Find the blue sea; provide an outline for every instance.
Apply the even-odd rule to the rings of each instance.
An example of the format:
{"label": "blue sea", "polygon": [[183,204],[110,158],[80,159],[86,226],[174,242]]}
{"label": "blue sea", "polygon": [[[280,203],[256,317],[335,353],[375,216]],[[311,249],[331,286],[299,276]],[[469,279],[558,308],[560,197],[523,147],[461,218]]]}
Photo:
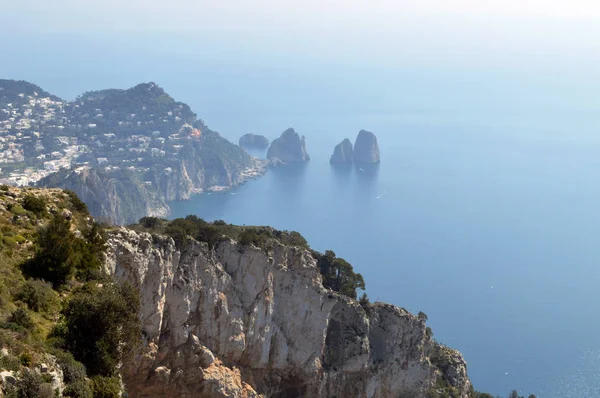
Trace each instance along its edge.
{"label": "blue sea", "polygon": [[[437,340],[461,351],[467,360],[470,377],[477,389],[506,396],[511,389],[543,398],[600,397],[600,340],[600,321],[597,315],[600,309],[600,144],[592,138],[573,138],[569,129],[519,127],[520,116],[508,115],[514,122],[471,124],[449,118],[444,122],[444,112],[398,115],[358,115],[302,117],[289,124],[277,117],[265,124],[281,122],[279,130],[253,127],[251,121],[223,122],[232,132],[228,138],[235,141],[242,132],[262,133],[273,139],[290,124],[306,136],[311,162],[273,169],[265,176],[228,192],[197,195],[189,201],[173,203],[173,218],[195,213],[206,220],[223,219],[234,224],[267,225],[301,232],[316,250],[332,250],[352,263],[365,277],[370,300],[389,302],[414,312],[425,311]],[[382,159],[379,167],[338,169],[328,163],[334,145],[347,136],[353,141],[360,128],[370,129],[378,135]]]}
{"label": "blue sea", "polygon": [[[259,133],[273,139],[290,126],[305,136],[311,159],[306,165],[275,168],[262,177],[228,192],[198,195],[187,201],[172,204],[174,218],[194,213],[208,220],[222,219],[235,224],[268,225],[301,232],[315,250],[333,250],[364,275],[371,300],[388,302],[415,312],[425,311],[437,340],[462,351],[468,363],[469,375],[477,389],[504,396],[514,389],[543,398],[600,397],[600,135],[600,80],[592,67],[583,72],[562,70],[561,63],[491,68],[462,68],[433,63],[385,69],[366,60],[358,67],[338,62],[320,64],[309,57],[265,59],[263,54],[226,53],[223,57],[197,43],[186,43],[185,50],[153,50],[68,37],[19,36],[6,44],[15,61],[0,65],[1,77],[29,80],[69,100],[86,90],[129,87],[144,81],[156,81],[178,100],[185,102],[212,128],[235,143],[243,133]],[[329,158],[335,145],[348,136],[353,142],[359,129],[371,130],[378,136],[382,160],[379,167],[343,170],[330,167]]]}

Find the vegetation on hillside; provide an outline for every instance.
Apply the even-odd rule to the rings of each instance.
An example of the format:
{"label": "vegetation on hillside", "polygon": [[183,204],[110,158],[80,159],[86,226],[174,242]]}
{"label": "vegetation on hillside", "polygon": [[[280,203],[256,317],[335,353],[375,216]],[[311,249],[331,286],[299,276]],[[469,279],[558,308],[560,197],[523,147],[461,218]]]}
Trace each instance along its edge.
{"label": "vegetation on hillside", "polygon": [[104,240],[102,228],[90,218],[85,206],[73,193],[56,190],[18,189],[1,185],[0,190],[0,348],[0,370],[13,372],[16,382],[2,385],[3,392],[9,397],[57,397],[52,382],[53,376],[50,372],[56,362],[62,370],[66,387],[62,396],[85,398],[121,397],[121,386],[117,374],[120,365],[128,360],[141,339],[140,323],[137,315],[139,307],[138,293],[130,286],[120,284],[103,274],[100,269]]}

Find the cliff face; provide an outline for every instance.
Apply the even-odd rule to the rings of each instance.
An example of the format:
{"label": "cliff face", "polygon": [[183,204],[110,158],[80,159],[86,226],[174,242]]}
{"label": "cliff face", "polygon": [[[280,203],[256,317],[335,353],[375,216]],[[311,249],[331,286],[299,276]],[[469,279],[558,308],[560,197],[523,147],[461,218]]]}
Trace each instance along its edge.
{"label": "cliff face", "polygon": [[267,155],[267,159],[280,163],[301,163],[310,160],[310,157],[307,152],[305,146],[305,140],[304,136],[300,137],[294,130],[293,128],[289,128],[282,133],[280,137],[274,140],[268,150]]}
{"label": "cliff face", "polygon": [[166,217],[170,212],[169,201],[188,199],[193,193],[208,190],[220,190],[238,185],[265,172],[265,162],[251,157],[238,147],[222,138],[216,133],[207,130],[205,134],[200,140],[189,140],[181,150],[178,158],[171,159],[144,169],[129,170],[125,168],[108,171],[84,167],[69,171],[64,170],[53,174],[41,180],[38,185],[44,187],[58,187],[74,191],[88,206],[90,212],[94,217],[110,223],[120,225],[133,223],[145,216]]}
{"label": "cliff face", "polygon": [[136,178],[132,173],[124,172],[117,177],[93,169],[83,168],[78,170],[60,172],[52,175],[45,179],[40,181],[40,186],[47,187],[59,186],[64,189],[72,190],[86,203],[91,214],[100,220],[117,224],[133,222],[146,215],[158,217],[165,217],[170,211],[164,197],[156,193],[152,188]]}
{"label": "cliff face", "polygon": [[364,130],[360,130],[355,143],[354,150],[354,162],[357,164],[374,164],[380,162],[380,153],[376,136],[372,133],[368,131]]}
{"label": "cliff face", "polygon": [[353,146],[350,140],[346,138],[339,144],[334,148],[334,151],[330,159],[330,164],[352,164],[353,160]]}
{"label": "cliff face", "polygon": [[231,240],[221,241],[213,251],[206,244],[190,240],[182,251],[177,250],[171,238],[141,233],[122,228],[110,233],[106,262],[108,270],[119,279],[128,281],[140,288],[142,306],[141,315],[145,340],[143,351],[122,374],[131,397],[163,396],[168,397],[328,397],[427,397],[442,384],[456,392],[454,396],[467,397],[470,386],[464,361],[458,352],[438,345],[428,335],[424,321],[397,307],[378,303],[363,307],[355,301],[325,289],[315,260],[309,250],[277,244],[268,254],[254,246],[242,246]]}

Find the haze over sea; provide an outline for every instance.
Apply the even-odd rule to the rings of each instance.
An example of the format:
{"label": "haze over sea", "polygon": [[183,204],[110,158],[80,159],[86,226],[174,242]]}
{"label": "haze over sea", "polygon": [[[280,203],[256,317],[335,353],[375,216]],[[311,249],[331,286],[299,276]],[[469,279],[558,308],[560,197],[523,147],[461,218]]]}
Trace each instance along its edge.
{"label": "haze over sea", "polygon": [[[192,2],[134,1],[60,1],[25,0],[4,5],[0,18],[4,60],[0,65],[0,77],[29,80],[69,100],[87,90],[129,87],[148,80],[159,84],[178,101],[187,102],[210,127],[235,143],[244,132],[263,134],[272,139],[291,126],[306,137],[311,161],[303,167],[282,167],[229,192],[201,195],[173,205],[173,218],[192,213],[209,220],[223,219],[230,223],[269,225],[302,233],[316,250],[332,249],[364,275],[371,300],[383,301],[427,314],[436,339],[464,353],[476,389],[505,396],[513,388],[545,398],[600,397],[600,244],[600,78],[597,66],[600,10],[567,13],[573,20],[544,19],[557,13],[547,4],[567,8],[566,2],[546,1],[462,2],[459,11],[442,1],[411,2],[414,9],[428,3],[431,9],[405,13],[408,2],[361,3],[304,1],[289,9],[291,2],[236,2]],[[361,128],[378,135],[382,161],[377,169],[343,171],[331,168],[328,160],[335,144],[347,137],[353,141]],[[507,21],[498,19],[492,5],[511,4]],[[533,4],[527,16],[519,15],[524,3]],[[541,20],[529,21],[540,9],[545,13]]]}
{"label": "haze over sea", "polygon": [[[438,340],[462,351],[468,361],[470,378],[478,389],[504,395],[512,388],[543,397],[600,397],[600,381],[596,375],[600,362],[599,321],[600,237],[600,144],[597,139],[598,118],[582,109],[550,109],[517,103],[520,96],[536,96],[536,88],[517,78],[500,81],[470,81],[474,76],[448,76],[445,84],[456,85],[456,97],[442,109],[436,107],[438,87],[426,78],[389,81],[398,95],[376,99],[390,105],[399,99],[409,110],[376,113],[365,99],[366,112],[351,107],[344,113],[342,95],[331,103],[332,113],[318,99],[333,93],[310,89],[266,94],[243,84],[231,92],[233,104],[246,91],[253,93],[255,103],[272,102],[275,109],[252,110],[233,116],[225,110],[204,117],[234,143],[246,131],[264,134],[273,139],[290,125],[306,137],[311,160],[307,165],[283,167],[230,192],[199,195],[190,201],[173,203],[174,217],[196,214],[208,220],[223,219],[234,224],[267,225],[301,232],[316,250],[331,249],[351,262],[365,277],[370,298],[402,306],[414,312],[425,311]],[[377,169],[332,169],[328,161],[334,145],[347,136],[354,140],[360,127],[377,133],[383,161]],[[511,91],[505,98],[494,97],[499,107],[481,106],[468,102],[479,84],[486,84],[490,92]],[[431,98],[431,106],[412,111],[409,104],[412,97]],[[353,85],[358,97],[368,89]],[[544,102],[544,92],[539,92],[539,103]]]}

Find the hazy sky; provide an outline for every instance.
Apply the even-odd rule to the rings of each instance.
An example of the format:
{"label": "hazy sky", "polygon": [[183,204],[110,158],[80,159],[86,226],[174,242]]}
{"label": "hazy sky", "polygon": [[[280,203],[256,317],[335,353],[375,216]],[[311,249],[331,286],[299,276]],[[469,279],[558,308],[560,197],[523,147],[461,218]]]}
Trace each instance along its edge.
{"label": "hazy sky", "polygon": [[[74,95],[84,87],[125,86],[144,80],[164,82],[184,65],[189,74],[227,70],[229,74],[244,73],[252,79],[263,79],[262,83],[278,78],[288,87],[294,74],[321,74],[320,81],[327,84],[338,76],[340,88],[352,80],[379,77],[390,71],[390,77],[380,81],[392,81],[397,70],[431,70],[449,73],[455,68],[466,70],[476,80],[467,83],[480,90],[481,82],[504,78],[493,74],[516,73],[521,80],[553,88],[568,84],[570,89],[590,91],[589,82],[600,81],[600,2],[587,0],[253,0],[4,0],[0,17],[0,37],[4,38],[3,51],[8,55],[0,64],[0,77],[31,79],[61,91],[65,96]],[[234,78],[213,76],[226,84]],[[572,86],[573,79],[580,80],[579,86]],[[463,87],[458,83],[452,92]],[[431,76],[443,82],[443,77]]]}
{"label": "hazy sky", "polygon": [[122,35],[121,45],[131,39],[134,43],[142,35],[163,38],[164,42],[146,43],[171,49],[186,48],[187,43],[199,41],[224,50],[235,49],[286,54],[302,54],[309,57],[347,57],[354,60],[366,57],[375,57],[390,61],[405,58],[427,62],[442,60],[458,62],[465,57],[474,63],[515,62],[519,59],[546,58],[563,54],[562,59],[598,57],[600,38],[600,2],[588,0],[348,0],[252,0],[209,0],[20,0],[3,3],[0,19],[0,32],[6,34],[52,34],[63,33],[110,39]]}

